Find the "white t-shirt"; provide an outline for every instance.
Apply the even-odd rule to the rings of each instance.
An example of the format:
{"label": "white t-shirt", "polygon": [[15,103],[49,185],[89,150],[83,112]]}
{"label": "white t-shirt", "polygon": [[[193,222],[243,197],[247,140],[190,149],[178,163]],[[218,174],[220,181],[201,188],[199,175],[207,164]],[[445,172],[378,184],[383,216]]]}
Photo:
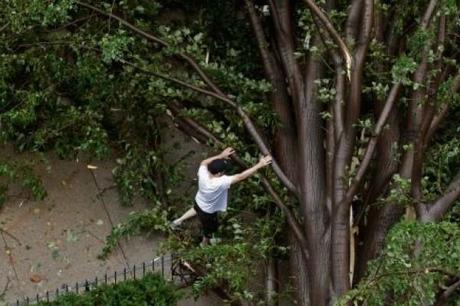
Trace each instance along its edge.
{"label": "white t-shirt", "polygon": [[220,177],[211,177],[211,175],[207,169],[207,166],[201,165],[198,171],[198,191],[196,195],[195,200],[197,204],[204,212],[209,213],[213,213],[217,211],[226,211],[227,207],[228,190],[230,187],[233,177],[234,176],[230,176],[224,175]]}

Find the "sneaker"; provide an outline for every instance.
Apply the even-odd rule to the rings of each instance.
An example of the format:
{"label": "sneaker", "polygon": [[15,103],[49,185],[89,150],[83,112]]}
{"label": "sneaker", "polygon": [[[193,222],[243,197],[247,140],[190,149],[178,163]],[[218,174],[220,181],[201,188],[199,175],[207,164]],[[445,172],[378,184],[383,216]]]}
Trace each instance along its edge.
{"label": "sneaker", "polygon": [[214,238],[214,237],[210,239],[210,243],[211,245],[215,245],[221,242],[223,240],[220,238]]}
{"label": "sneaker", "polygon": [[171,222],[169,225],[169,228],[173,231],[179,231],[183,230],[182,224],[180,223]]}
{"label": "sneaker", "polygon": [[209,241],[206,243],[205,244],[204,239],[200,242],[199,246],[202,247],[206,247],[211,245],[210,240],[213,238],[207,240]]}

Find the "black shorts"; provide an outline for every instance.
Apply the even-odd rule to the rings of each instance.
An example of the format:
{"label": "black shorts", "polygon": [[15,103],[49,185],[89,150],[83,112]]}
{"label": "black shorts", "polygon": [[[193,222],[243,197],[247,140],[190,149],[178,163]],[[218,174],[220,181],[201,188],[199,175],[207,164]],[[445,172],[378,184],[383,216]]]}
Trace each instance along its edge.
{"label": "black shorts", "polygon": [[194,208],[202,225],[203,229],[203,235],[207,238],[211,238],[213,233],[217,232],[219,225],[218,219],[217,212],[212,213],[208,213],[204,212],[195,202]]}

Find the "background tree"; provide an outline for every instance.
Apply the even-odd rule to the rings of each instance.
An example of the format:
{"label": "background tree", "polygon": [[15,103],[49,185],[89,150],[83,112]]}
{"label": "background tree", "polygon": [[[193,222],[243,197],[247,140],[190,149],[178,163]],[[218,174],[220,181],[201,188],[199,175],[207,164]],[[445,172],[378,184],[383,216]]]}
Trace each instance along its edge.
{"label": "background tree", "polygon": [[[459,109],[458,31],[459,27],[458,4],[454,0],[406,1],[355,0],[351,1],[207,1],[203,2],[143,1],[100,2],[64,0],[51,2],[10,0],[0,9],[1,31],[0,126],[2,139],[15,142],[21,149],[43,150],[52,148],[64,156],[83,150],[100,157],[108,154],[111,144],[121,156],[115,176],[126,204],[138,192],[159,206],[171,205],[177,201],[168,191],[180,175],[163,175],[174,169],[163,166],[159,119],[169,114],[183,131],[212,146],[230,145],[247,154],[234,159],[241,167],[253,161],[258,153],[274,155],[273,171],[238,189],[224,232],[228,244],[211,250],[220,254],[198,283],[200,288],[222,285],[234,300],[256,299],[247,289],[242,266],[263,256],[269,277],[275,274],[274,258],[278,258],[287,247],[296,296],[300,305],[329,305],[353,287],[359,292],[347,297],[363,299],[375,283],[367,278],[379,279],[379,269],[373,265],[366,276],[368,262],[380,254],[389,230],[406,213],[406,218],[416,220],[415,230],[408,230],[411,248],[397,253],[412,264],[404,267],[414,273],[424,273],[429,289],[416,302],[431,303],[449,301],[458,286],[458,263],[440,255],[435,268],[424,251],[443,252],[444,248],[432,247],[423,238],[415,239],[421,230],[427,236],[457,225],[430,224],[442,220],[452,223],[458,220],[458,205],[454,206],[460,193],[458,139],[455,119]],[[397,295],[395,279],[407,285],[411,278],[401,277],[400,266],[391,264],[383,256],[383,273],[392,277],[370,303],[412,303],[410,297]],[[197,260],[199,251],[172,240],[172,245],[186,257]],[[409,237],[395,234],[388,240],[386,252]],[[258,222],[247,224],[242,223],[244,210],[249,210],[258,217]],[[220,270],[226,261],[239,272],[228,276]],[[284,224],[290,241],[286,246],[278,240]],[[459,247],[454,235],[440,241]],[[277,286],[267,281],[268,295]],[[248,243],[248,238],[258,242],[252,249]],[[247,257],[235,258],[235,250]]]}

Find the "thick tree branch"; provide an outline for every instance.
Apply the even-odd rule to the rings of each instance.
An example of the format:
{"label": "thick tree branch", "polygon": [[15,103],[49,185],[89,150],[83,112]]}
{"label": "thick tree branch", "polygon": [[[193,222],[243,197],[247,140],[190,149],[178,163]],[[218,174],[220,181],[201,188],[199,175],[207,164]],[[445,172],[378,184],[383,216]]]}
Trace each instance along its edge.
{"label": "thick tree branch", "polygon": [[[295,87],[301,86],[300,75],[299,69],[293,55],[292,38],[287,33],[291,33],[289,24],[285,25],[280,23],[287,18],[281,18],[278,10],[274,2],[270,0],[270,5],[272,9],[272,15],[277,31],[277,38],[276,43],[273,36],[271,38],[273,48],[270,49],[263,29],[261,20],[257,14],[251,1],[245,0],[251,23],[254,33],[256,37],[266,76],[270,81],[272,86],[271,97],[274,109],[278,115],[281,123],[275,138],[275,153],[282,166],[285,174],[286,172],[291,181],[296,178],[298,172],[295,165],[292,161],[297,160],[297,143],[295,127],[296,123],[292,115],[292,111],[290,107],[291,101],[286,88],[285,73],[291,84],[291,94],[299,92]],[[282,7],[283,12],[282,16],[286,17],[286,10]],[[299,97],[293,95],[295,101],[298,101]],[[283,70],[280,64],[284,64],[284,73]],[[298,103],[295,103],[295,108],[298,108]],[[283,6],[290,4],[283,3]],[[279,61],[277,60],[276,55],[278,55]]]}
{"label": "thick tree branch", "polygon": [[354,59],[355,60],[352,72],[351,82],[350,97],[346,106],[347,110],[347,115],[345,123],[345,129],[350,129],[356,122],[360,114],[362,90],[362,80],[364,64],[370,40],[373,21],[373,0],[366,0],[364,3],[361,31]]}
{"label": "thick tree branch", "polygon": [[460,276],[456,281],[444,290],[444,292],[438,296],[436,303],[435,302],[434,306],[443,306],[447,303],[450,296],[457,291],[460,287]]}
{"label": "thick tree branch", "polygon": [[[440,111],[433,117],[432,121],[428,130],[425,142],[426,143],[429,141],[438,128],[440,124],[444,119],[449,109],[449,104],[447,103],[442,106]],[[460,75],[458,75],[454,78],[452,86],[452,91],[454,94],[460,91]]]}
{"label": "thick tree branch", "polygon": [[[292,1],[269,1],[273,26],[269,28],[271,31],[267,39],[270,39],[270,46],[267,42],[262,28],[261,18],[254,13],[252,1],[246,0],[246,4],[250,11],[251,22],[258,44],[266,76],[272,83],[271,100],[275,111],[280,121],[280,125],[275,136],[275,140],[273,145],[274,151],[284,171],[292,181],[298,182],[298,176],[302,175],[298,167],[298,134],[296,128],[299,118],[295,119],[294,114],[299,115],[299,103],[303,99],[302,80],[302,74],[294,54],[295,50],[293,32],[291,27],[292,17],[290,7]],[[306,242],[296,238],[303,234],[298,232],[301,228],[300,224],[298,229],[287,231],[291,242],[291,265],[296,267],[293,273],[294,285],[299,288],[298,299],[303,305],[309,302],[309,287],[305,285],[308,272],[307,265],[313,263],[305,260]]]}
{"label": "thick tree branch", "polygon": [[[178,56],[188,62],[199,75],[204,82],[211,88],[213,92],[199,88],[182,81],[155,73],[144,69],[139,69],[145,72],[196,91],[216,98],[226,103],[235,109],[240,117],[241,117],[246,128],[253,139],[256,143],[263,154],[266,155],[271,154],[267,146],[248,115],[243,110],[239,105],[225,95],[209,78],[197,63],[189,56],[183,53],[179,53]],[[86,3],[76,1],[77,4],[90,9],[103,15],[115,19],[135,32],[159,44],[164,47],[169,47],[166,42],[155,36],[142,30],[123,19],[113,14],[105,12],[102,10]],[[297,196],[297,190],[294,184],[288,179],[275,160],[274,159],[272,165],[275,172],[285,186],[293,193]],[[132,65],[137,68],[139,67]]]}
{"label": "thick tree branch", "polygon": [[[335,135],[335,123],[333,119],[328,119],[326,123],[326,156],[326,193],[328,214],[331,215],[332,211],[333,187],[333,170],[334,154],[336,142]],[[333,114],[332,108],[334,107],[330,105],[329,110]]]}
{"label": "thick tree branch", "polygon": [[[367,53],[373,21],[373,0],[366,0],[364,4],[363,13],[363,21],[358,45],[355,56],[355,62],[352,73],[350,91],[346,107],[346,115],[343,133],[340,134],[337,148],[335,156],[334,175],[334,205],[336,206],[344,200],[346,189],[344,178],[346,169],[350,162],[355,142],[355,135],[354,126],[359,117],[362,97],[362,78],[364,62]],[[349,216],[343,216],[340,217],[344,220]]]}
{"label": "thick tree branch", "polygon": [[427,212],[421,215],[421,221],[426,222],[439,221],[444,215],[453,203],[459,198],[460,194],[460,170],[456,176],[449,185],[444,193],[436,200],[432,204],[427,206]]}
{"label": "thick tree branch", "polygon": [[0,34],[2,32],[9,26],[9,22],[6,23],[6,24],[0,27]]}
{"label": "thick tree branch", "polygon": [[[79,5],[87,8],[107,17],[112,18],[116,20],[136,33],[158,44],[163,47],[169,47],[169,44],[165,41],[149,33],[148,33],[132,24],[120,17],[116,15],[102,10],[92,5],[79,1],[74,2]],[[188,55],[184,53],[179,53],[176,55],[184,60],[199,74],[201,78],[212,90],[220,95],[225,96],[225,95],[211,80],[195,60]]]}
{"label": "thick tree branch", "polygon": [[[414,129],[415,133],[419,131],[420,126],[423,114],[423,110],[420,105],[425,93],[423,86],[418,89],[414,91],[413,96],[411,100],[409,108],[408,125],[408,129]],[[424,52],[421,62],[418,66],[414,74],[414,83],[418,84],[422,84],[425,77],[427,73],[428,66],[427,57],[427,52]],[[421,30],[427,30],[430,24],[436,6],[438,1],[436,0],[431,0],[421,21],[420,26]]]}
{"label": "thick tree branch", "polygon": [[[409,141],[415,144],[417,143],[420,137],[420,128],[424,110],[421,103],[425,96],[425,90],[424,86],[419,86],[419,88],[414,91],[410,100],[407,124],[407,128],[410,134],[409,137]],[[405,157],[406,160],[411,160],[412,165],[411,178],[416,181],[412,183],[412,193],[416,198],[420,195],[419,189],[421,170],[421,166],[420,161],[414,168],[414,150],[409,150]],[[422,84],[426,76],[428,68],[428,50],[430,46],[429,44],[423,52],[421,61],[414,73],[413,82],[417,84]],[[435,8],[437,4],[437,0],[431,0],[420,23],[421,30],[426,30],[429,26]]]}
{"label": "thick tree branch", "polygon": [[268,45],[262,26],[260,19],[255,10],[253,3],[249,0],[245,0],[245,4],[247,8],[254,33],[256,37],[257,42],[266,74],[269,77],[273,77],[274,72],[273,65],[273,56],[270,52]]}
{"label": "thick tree branch", "polygon": [[[434,119],[436,111],[436,96],[439,89],[440,84],[445,81],[450,69],[446,68],[443,71],[438,73],[435,81],[429,86],[428,91],[429,91],[428,96],[428,100],[426,104],[422,120],[421,128],[421,132],[423,144],[424,149],[425,148],[430,139],[429,131]],[[442,70],[442,66],[440,62],[437,69],[440,71]]]}
{"label": "thick tree branch", "polygon": [[[332,220],[332,258],[333,268],[332,275],[334,295],[340,296],[350,289],[351,284],[350,281],[350,242],[352,233],[350,229],[350,211],[352,196],[348,201],[346,191],[346,182],[345,177],[347,168],[351,162],[356,139],[355,125],[359,117],[361,107],[363,79],[363,68],[369,45],[373,23],[373,0],[365,0],[362,12],[362,16],[361,29],[358,43],[354,57],[354,64],[352,68],[351,77],[350,91],[346,107],[346,114],[344,131],[340,138],[336,158],[335,177],[334,179],[336,192],[334,202]],[[374,149],[377,140],[373,138],[372,143]],[[386,114],[385,122],[391,110],[391,106]],[[372,154],[368,154],[369,163]]]}
{"label": "thick tree branch", "polygon": [[[444,79],[448,72],[448,68],[441,72],[442,61],[440,58],[433,66],[438,70],[435,80],[430,83],[426,82],[426,89],[422,89],[416,90],[413,96],[413,102],[423,106],[414,107],[416,110],[414,117],[417,119],[413,121],[413,125],[418,133],[415,141],[414,145],[413,164],[411,178],[411,195],[414,201],[416,213],[419,217],[425,213],[427,208],[422,202],[422,191],[423,159],[425,153],[426,133],[432,120],[434,113],[434,103],[430,100],[435,94],[442,79]],[[439,51],[444,44],[445,34],[445,16],[440,16],[438,24],[438,30],[437,41],[434,47]],[[428,68],[426,63],[426,57],[424,56],[421,67],[425,70],[419,76],[416,72],[415,78],[415,82],[420,83],[426,78]],[[442,56],[442,51],[437,54],[439,58]]]}
{"label": "thick tree branch", "polygon": [[[381,194],[388,183],[390,178],[397,170],[397,161],[392,151],[394,148],[394,144],[398,142],[399,138],[399,128],[397,111],[393,108],[386,123],[385,128],[378,140],[375,154],[379,157],[376,161],[374,172],[365,193],[363,206],[359,208],[360,212],[357,218],[355,218],[355,224],[358,224],[361,215],[362,217],[369,204],[374,202]],[[385,18],[384,13],[380,6],[376,6],[374,14],[374,27],[375,37],[380,44],[385,45]],[[386,100],[376,97],[374,112],[375,120],[378,121],[386,104]],[[382,74],[386,72],[388,67],[382,62],[377,62],[377,72]],[[364,225],[361,221],[360,225]]]}
{"label": "thick tree branch", "polygon": [[425,267],[427,268],[413,269],[397,271],[394,271],[386,273],[376,274],[373,278],[369,280],[369,283],[373,283],[377,282],[382,278],[389,276],[400,275],[424,274],[429,273],[439,273],[449,277],[460,278],[460,274],[457,272],[450,271],[443,268],[437,267]]}
{"label": "thick tree branch", "polygon": [[[307,247],[307,242],[303,234],[301,227],[290,210],[275,191],[266,177],[261,175],[261,179],[262,185],[266,192],[270,194],[275,204],[285,213],[289,227],[290,227],[301,247],[303,256],[306,261],[309,257]],[[168,107],[177,119],[195,132],[204,137],[204,140],[211,140],[215,144],[221,146],[225,145],[215,136],[205,128],[192,119],[180,116],[180,108],[172,103]],[[242,168],[248,168],[248,165],[236,154],[234,154],[230,157]]]}
{"label": "thick tree branch", "polygon": [[[334,131],[334,142],[337,143],[340,137],[344,130],[344,115],[345,93],[345,82],[346,82],[341,58],[336,53],[335,51],[332,51],[335,64],[335,82],[336,80],[335,87],[336,92],[333,109]],[[333,154],[333,151],[330,152]]]}
{"label": "thick tree branch", "polygon": [[[343,66],[343,60],[339,53],[338,53],[336,49],[328,48],[328,52],[333,59],[335,68],[335,88],[336,92],[334,100],[333,106],[330,110],[333,120],[333,124],[331,121],[332,134],[329,134],[329,136],[333,136],[334,145],[334,149],[327,151],[332,154],[331,165],[331,176],[333,173],[333,167],[332,165],[334,157],[336,144],[337,144],[344,130],[344,123],[345,97],[346,71]],[[327,41],[330,40],[330,35],[323,29],[319,28],[318,32],[324,46],[327,46]],[[329,7],[334,4],[328,2]],[[317,18],[314,18],[317,25],[318,23]],[[328,177],[328,180],[333,180],[333,178]],[[330,187],[333,188],[333,183]],[[305,81],[308,82],[307,78]]]}
{"label": "thick tree branch", "polygon": [[293,111],[291,108],[291,99],[288,94],[286,86],[285,75],[277,58],[274,52],[277,44],[272,44],[272,48],[270,48],[263,29],[261,20],[254,8],[254,6],[250,0],[245,0],[251,23],[254,33],[256,37],[264,68],[266,77],[271,81],[272,88],[270,97],[275,111],[280,121],[280,125],[275,136],[274,145],[274,151],[276,158],[280,165],[291,181],[296,181],[297,169],[292,161],[297,160],[297,144],[295,127],[296,123],[293,117]]}
{"label": "thick tree branch", "polygon": [[139,66],[131,62],[122,59],[118,59],[118,61],[124,64],[132,67],[139,71],[149,75],[151,75],[169,82],[174,83],[181,86],[199,93],[209,96],[226,103],[227,104],[236,109],[238,106],[234,101],[224,96],[222,96],[212,91],[210,91],[188,83],[173,77],[168,76],[146,69]]}
{"label": "thick tree branch", "polygon": [[447,114],[447,113],[449,109],[447,102],[446,104],[442,105],[440,110],[439,110],[437,114],[434,115],[427,133],[425,143],[427,143],[427,145],[429,141],[437,130],[439,126]]}
{"label": "thick tree branch", "polygon": [[291,24],[291,1],[281,0],[269,0],[269,4],[272,12],[272,19],[274,24],[277,49],[289,86],[289,90],[293,101],[297,122],[302,115],[300,109],[300,105],[304,98],[304,87],[303,76],[298,63],[294,55],[295,49],[293,30]]}
{"label": "thick tree branch", "polygon": [[[383,246],[386,234],[390,228],[396,222],[399,220],[404,211],[398,204],[390,204],[382,207],[376,207],[370,211],[369,218],[368,225],[365,229],[361,256],[360,275],[363,275],[365,270],[367,261],[376,257]],[[397,52],[400,46],[399,42],[400,38],[395,29],[395,23],[391,21],[390,26],[393,30],[390,32],[388,40],[388,50],[387,52],[389,56],[394,56]],[[405,178],[409,178],[412,171],[412,160],[405,159],[400,165],[399,170],[400,175]],[[431,17],[434,11],[437,1],[432,0],[426,9],[423,20],[422,30],[426,28]]]}
{"label": "thick tree branch", "polygon": [[356,38],[358,33],[359,27],[359,23],[361,19],[362,15],[362,9],[364,1],[362,0],[353,0],[349,11],[347,20],[345,28],[347,42],[352,43],[356,41]]}
{"label": "thick tree branch", "polygon": [[[415,138],[414,134],[418,135],[419,130],[418,129],[421,117],[421,109],[418,102],[423,98],[422,87],[414,92],[411,100],[410,100],[407,124],[407,128],[409,135],[409,143],[414,143]],[[407,150],[403,157],[403,159],[400,173],[403,178],[411,178],[413,173],[414,151],[413,149],[411,150]],[[420,30],[427,30],[430,24],[435,9],[438,2],[437,0],[430,0],[420,23]],[[428,52],[424,52],[420,64],[418,65],[413,77],[413,81],[420,84],[426,74],[427,64],[427,56]]]}
{"label": "thick tree branch", "polygon": [[422,30],[426,30],[428,27],[430,23],[435,9],[438,3],[438,0],[430,0],[430,1],[427,8],[421,21],[421,28]]}
{"label": "thick tree branch", "polygon": [[387,100],[378,120],[370,140],[366,148],[364,156],[361,162],[356,175],[353,180],[349,188],[343,201],[340,205],[349,205],[357,191],[369,166],[379,137],[382,132],[394,105],[397,100],[399,93],[401,89],[401,84],[397,82],[392,88],[388,96]]}
{"label": "thick tree branch", "polygon": [[[418,134],[419,130],[418,129],[422,115],[421,112],[421,107],[419,107],[419,101],[424,97],[423,88],[420,88],[413,93],[413,97],[410,101],[408,114],[407,127],[409,134],[409,143],[414,143],[415,138],[412,134]],[[409,178],[413,177],[414,171],[418,171],[418,169],[413,169],[414,159],[414,149],[410,149],[405,152],[402,160],[401,173],[402,177]],[[437,4],[438,0],[430,0],[420,23],[420,30],[427,30],[429,26]],[[421,84],[426,74],[427,66],[427,56],[428,52],[424,52],[420,64],[418,65],[413,77],[413,82]]]}
{"label": "thick tree branch", "polygon": [[347,46],[329,19],[326,15],[316,3],[312,0],[304,0],[307,6],[310,10],[312,14],[318,18],[337,45],[338,46],[344,61],[345,61],[346,65],[347,74],[349,75],[353,64],[353,60],[350,52]]}

